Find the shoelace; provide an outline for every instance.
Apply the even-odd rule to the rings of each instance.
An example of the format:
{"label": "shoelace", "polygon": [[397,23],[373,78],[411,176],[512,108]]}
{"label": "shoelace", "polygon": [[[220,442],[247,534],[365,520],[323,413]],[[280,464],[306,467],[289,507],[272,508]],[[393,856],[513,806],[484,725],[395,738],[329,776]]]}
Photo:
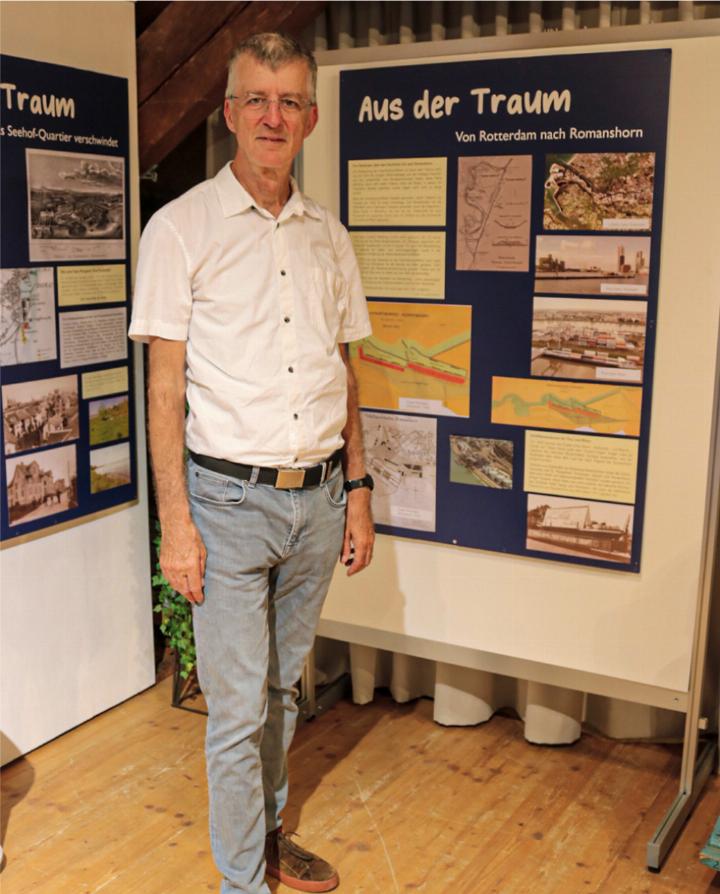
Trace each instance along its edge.
{"label": "shoelace", "polygon": [[312,860],[315,858],[313,854],[305,850],[292,840],[290,836],[297,836],[298,833],[288,833],[280,832],[277,837],[283,840],[285,846],[290,853],[294,856],[304,860]]}

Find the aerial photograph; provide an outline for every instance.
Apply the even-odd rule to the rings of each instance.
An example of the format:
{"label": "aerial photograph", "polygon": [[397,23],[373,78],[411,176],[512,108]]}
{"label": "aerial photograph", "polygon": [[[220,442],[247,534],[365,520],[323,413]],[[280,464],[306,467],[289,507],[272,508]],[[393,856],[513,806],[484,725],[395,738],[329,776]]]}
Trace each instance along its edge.
{"label": "aerial photograph", "polygon": [[451,459],[450,472],[450,482],[476,485],[499,489],[511,489],[513,484],[513,441],[461,436],[450,436]]}
{"label": "aerial photograph", "polygon": [[645,350],[647,302],[608,299],[534,297],[531,358],[531,374],[535,376],[595,380],[641,382]]}
{"label": "aerial photograph", "polygon": [[546,156],[546,171],[543,226],[549,230],[634,230],[647,231],[651,230],[654,186],[655,154],[650,152],[630,153],[595,153],[553,154]]}
{"label": "aerial photograph", "polygon": [[535,280],[534,289],[536,293],[562,294],[617,295],[648,295],[648,287],[650,256],[650,238],[639,236],[572,236],[541,235],[536,240]]}

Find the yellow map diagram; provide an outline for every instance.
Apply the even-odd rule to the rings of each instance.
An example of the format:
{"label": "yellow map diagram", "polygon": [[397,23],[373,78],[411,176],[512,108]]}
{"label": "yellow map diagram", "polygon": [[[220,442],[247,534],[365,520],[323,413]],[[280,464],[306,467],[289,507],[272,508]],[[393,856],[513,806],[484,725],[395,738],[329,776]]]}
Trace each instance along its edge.
{"label": "yellow map diagram", "polygon": [[638,437],[640,432],[642,389],[638,387],[533,380],[517,378],[493,377],[491,422],[498,424],[518,425],[530,428],[546,428],[573,431],[582,431]]}
{"label": "yellow map diagram", "polygon": [[471,306],[466,306],[381,302],[369,302],[368,306],[373,330],[372,335],[350,346],[350,358],[358,382],[360,404],[365,407],[442,415],[469,416],[471,336]]}

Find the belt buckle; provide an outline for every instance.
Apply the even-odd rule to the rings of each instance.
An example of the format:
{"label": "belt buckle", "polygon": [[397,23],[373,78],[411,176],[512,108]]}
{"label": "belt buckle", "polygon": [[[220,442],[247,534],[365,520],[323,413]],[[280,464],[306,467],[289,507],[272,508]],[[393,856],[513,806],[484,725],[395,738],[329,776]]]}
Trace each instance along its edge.
{"label": "belt buckle", "polygon": [[275,488],[280,489],[290,489],[301,488],[304,483],[306,469],[300,469],[277,469],[277,476],[275,484]]}

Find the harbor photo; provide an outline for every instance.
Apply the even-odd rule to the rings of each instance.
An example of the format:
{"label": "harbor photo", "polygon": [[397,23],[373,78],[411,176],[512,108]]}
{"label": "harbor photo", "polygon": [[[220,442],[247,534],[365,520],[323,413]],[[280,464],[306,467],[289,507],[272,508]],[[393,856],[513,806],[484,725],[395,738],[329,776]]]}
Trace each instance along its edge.
{"label": "harbor photo", "polygon": [[531,372],[533,376],[609,381],[642,382],[645,348],[647,311],[647,303],[643,301],[542,297],[534,297],[531,356]]}

